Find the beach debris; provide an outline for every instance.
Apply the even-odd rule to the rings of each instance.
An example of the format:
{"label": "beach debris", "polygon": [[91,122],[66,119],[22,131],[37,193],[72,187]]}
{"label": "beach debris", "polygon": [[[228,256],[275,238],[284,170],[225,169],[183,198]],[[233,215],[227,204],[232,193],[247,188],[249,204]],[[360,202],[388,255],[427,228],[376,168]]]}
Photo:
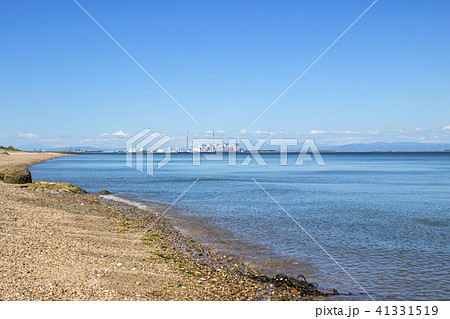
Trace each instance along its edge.
{"label": "beach debris", "polygon": [[3,150],[0,150],[0,155],[10,155],[7,151]]}
{"label": "beach debris", "polygon": [[313,282],[308,282],[304,276],[300,275],[296,277],[289,277],[284,274],[278,274],[274,277],[270,277],[266,275],[250,275],[249,278],[260,282],[272,285],[276,287],[288,289],[294,289],[299,292],[301,296],[321,296],[340,295],[335,289],[332,293],[324,293],[318,290],[318,284]]}
{"label": "beach debris", "polygon": [[1,172],[0,173],[0,180],[3,180],[3,182],[11,184],[22,184],[31,183],[32,181],[31,173],[28,168],[24,167],[12,167],[6,169]]}

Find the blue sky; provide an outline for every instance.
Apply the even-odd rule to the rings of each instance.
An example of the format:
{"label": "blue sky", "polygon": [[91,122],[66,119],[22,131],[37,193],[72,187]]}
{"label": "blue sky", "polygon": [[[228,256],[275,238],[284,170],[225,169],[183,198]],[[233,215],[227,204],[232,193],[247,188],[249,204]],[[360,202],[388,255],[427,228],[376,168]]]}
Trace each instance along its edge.
{"label": "blue sky", "polygon": [[450,142],[449,39],[450,1],[406,1],[380,0],[309,71],[298,83],[253,126],[252,122],[374,1],[96,1],[78,0],[80,4],[199,122],[198,126],[71,0],[54,1],[1,1],[0,6],[0,144],[38,144],[48,146],[87,145],[97,147],[122,146],[128,136],[146,127],[175,137],[175,143],[183,143],[185,131],[189,130],[192,136],[209,136],[208,131],[214,129],[221,137],[314,137],[319,143],[338,144],[381,141]]}

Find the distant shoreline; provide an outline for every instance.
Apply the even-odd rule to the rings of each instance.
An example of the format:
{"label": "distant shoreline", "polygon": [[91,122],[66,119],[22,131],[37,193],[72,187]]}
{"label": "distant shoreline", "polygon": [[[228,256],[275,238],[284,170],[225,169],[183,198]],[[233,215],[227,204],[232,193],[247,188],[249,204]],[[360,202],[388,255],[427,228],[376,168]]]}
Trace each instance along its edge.
{"label": "distant shoreline", "polygon": [[[169,154],[176,155],[207,154],[251,154],[251,151],[229,152],[166,152],[136,152],[114,151],[87,151],[83,152],[54,152],[52,153],[77,154],[137,154],[141,153],[146,154]],[[361,154],[365,153],[369,154],[398,153],[405,153],[409,154],[414,153],[450,153],[450,150],[432,151],[332,151],[326,150],[322,151],[318,150],[322,154]],[[263,150],[258,151],[258,153],[263,154],[300,154],[300,151],[290,151],[286,152]]]}
{"label": "distant shoreline", "polygon": [[32,152],[16,151],[6,150],[7,154],[0,154],[0,170],[6,169],[6,168],[14,166],[28,165],[35,164],[52,159],[67,155],[70,155],[66,152]]}

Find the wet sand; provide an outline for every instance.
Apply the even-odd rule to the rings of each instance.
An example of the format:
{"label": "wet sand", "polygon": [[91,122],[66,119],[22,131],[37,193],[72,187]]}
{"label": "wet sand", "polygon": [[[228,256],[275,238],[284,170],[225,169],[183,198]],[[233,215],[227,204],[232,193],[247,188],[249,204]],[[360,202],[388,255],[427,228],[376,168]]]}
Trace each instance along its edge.
{"label": "wet sand", "polygon": [[[279,288],[269,283],[263,283],[253,278],[259,273],[248,267],[239,259],[218,253],[183,235],[163,217],[159,218],[158,213],[146,210],[91,194],[59,194],[41,193],[0,182],[0,300],[302,300],[300,294],[293,289]],[[64,155],[56,153],[33,153],[11,152],[11,155],[0,155],[0,168],[33,163]]]}

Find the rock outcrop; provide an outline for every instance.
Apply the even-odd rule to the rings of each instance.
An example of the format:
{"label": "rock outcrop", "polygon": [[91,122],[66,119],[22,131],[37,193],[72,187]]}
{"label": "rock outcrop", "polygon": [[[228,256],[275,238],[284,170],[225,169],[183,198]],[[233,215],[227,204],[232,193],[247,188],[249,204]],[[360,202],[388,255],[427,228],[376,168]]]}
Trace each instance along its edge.
{"label": "rock outcrop", "polygon": [[32,183],[32,180],[31,173],[28,168],[24,167],[12,167],[6,169],[1,172],[0,173],[0,179],[4,181],[3,182],[11,184],[21,184]]}
{"label": "rock outcrop", "polygon": [[27,189],[33,191],[40,192],[44,192],[54,194],[67,193],[86,194],[87,192],[79,187],[73,184],[62,182],[50,182],[40,181],[36,181],[30,184],[22,185],[18,186],[18,187]]}

